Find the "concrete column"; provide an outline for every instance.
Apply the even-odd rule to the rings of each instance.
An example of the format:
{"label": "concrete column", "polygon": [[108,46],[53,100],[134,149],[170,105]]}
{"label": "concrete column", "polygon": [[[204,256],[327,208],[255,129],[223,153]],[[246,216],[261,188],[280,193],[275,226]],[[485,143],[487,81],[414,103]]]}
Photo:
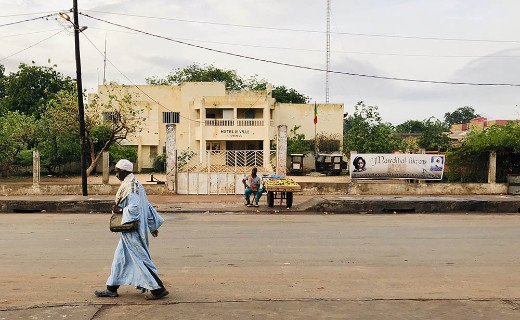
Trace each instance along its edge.
{"label": "concrete column", "polygon": [[489,158],[488,177],[488,183],[496,183],[496,157],[497,159],[496,151],[490,151]]}
{"label": "concrete column", "polygon": [[40,182],[40,154],[39,150],[34,150],[33,153],[33,185],[35,186],[39,186]]}
{"label": "concrete column", "polygon": [[108,151],[104,151],[102,157],[102,162],[103,160],[102,167],[102,183],[105,184],[109,184],[109,153]]}
{"label": "concrete column", "polygon": [[286,164],[287,160],[287,125],[279,125],[278,128],[277,151],[277,163],[276,174],[285,177],[287,172]]}
{"label": "concrete column", "polygon": [[[420,154],[426,154],[426,150],[424,148],[420,148],[419,151]],[[417,183],[424,184],[426,183],[426,180],[415,180],[419,182]]]}
{"label": "concrete column", "polygon": [[141,139],[139,139],[139,141],[137,153],[137,170],[134,166],[134,173],[136,172],[140,172],[140,171],[142,167],[142,162],[144,157],[143,156],[143,150],[141,142]]}
{"label": "concrete column", "polygon": [[349,176],[351,176],[350,166],[352,162],[356,156],[357,152],[356,150],[351,150],[350,153],[350,158],[348,160],[349,164],[348,162],[349,168],[348,166],[349,170]]}
{"label": "concrete column", "polygon": [[166,127],[166,182],[168,190],[176,193],[176,184],[177,162],[177,158],[176,135],[176,124],[167,124]]}

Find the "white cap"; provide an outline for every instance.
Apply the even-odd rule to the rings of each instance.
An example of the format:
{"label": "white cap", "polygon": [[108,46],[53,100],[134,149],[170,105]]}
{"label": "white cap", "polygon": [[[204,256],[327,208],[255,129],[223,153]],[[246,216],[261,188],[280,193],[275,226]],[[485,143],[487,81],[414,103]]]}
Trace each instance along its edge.
{"label": "white cap", "polygon": [[115,167],[129,172],[133,172],[133,163],[128,160],[124,159],[120,159],[116,164]]}

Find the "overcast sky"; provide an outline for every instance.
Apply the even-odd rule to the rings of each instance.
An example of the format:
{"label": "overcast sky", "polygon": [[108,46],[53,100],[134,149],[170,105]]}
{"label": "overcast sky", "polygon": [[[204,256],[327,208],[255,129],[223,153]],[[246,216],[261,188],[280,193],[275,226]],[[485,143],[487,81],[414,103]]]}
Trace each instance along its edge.
{"label": "overcast sky", "polygon": [[[444,114],[463,106],[473,106],[476,111],[489,119],[516,119],[520,117],[520,86],[472,86],[409,82],[352,76],[339,73],[353,73],[384,77],[437,81],[520,85],[520,25],[518,0],[485,1],[481,0],[367,0],[363,1],[331,0],[331,35],[330,70],[338,73],[329,74],[329,103],[343,103],[348,113],[359,100],[378,107],[384,121],[398,124],[408,120],[423,120],[432,116],[444,120]],[[326,69],[326,34],[327,0],[305,0],[150,0],[146,1],[78,0],[80,12],[118,24],[188,43],[249,57],[319,69]],[[84,88],[92,93],[103,79],[103,51],[106,37],[108,58],[106,80],[129,84],[145,84],[145,77],[163,77],[175,68],[182,68],[193,63],[212,64],[220,68],[233,69],[243,77],[257,75],[275,85],[285,85],[305,94],[318,103],[325,103],[325,73],[252,60],[201,49],[138,33],[80,15],[80,26],[89,26],[81,40],[81,53]],[[75,78],[74,37],[63,19],[43,19],[5,26],[1,25],[70,9],[73,1],[0,0],[0,62],[10,72],[16,71],[19,62],[47,65],[49,58],[65,74]]]}

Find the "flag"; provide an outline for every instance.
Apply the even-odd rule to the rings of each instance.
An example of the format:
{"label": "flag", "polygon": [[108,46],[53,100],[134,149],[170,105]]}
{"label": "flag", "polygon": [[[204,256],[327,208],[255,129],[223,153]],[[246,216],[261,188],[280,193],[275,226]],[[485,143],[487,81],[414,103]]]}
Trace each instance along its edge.
{"label": "flag", "polygon": [[317,105],[315,101],[314,112],[314,124],[317,124],[318,119],[317,116]]}

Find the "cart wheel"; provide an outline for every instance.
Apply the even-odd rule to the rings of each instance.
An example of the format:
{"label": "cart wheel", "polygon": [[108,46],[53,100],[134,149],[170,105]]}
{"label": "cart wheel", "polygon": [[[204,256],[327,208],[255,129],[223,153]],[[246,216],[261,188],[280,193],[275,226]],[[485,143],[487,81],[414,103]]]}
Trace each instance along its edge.
{"label": "cart wheel", "polygon": [[288,208],[292,207],[293,201],[293,192],[287,192],[286,195],[286,204]]}
{"label": "cart wheel", "polygon": [[274,195],[272,191],[268,191],[267,194],[267,199],[268,207],[273,207],[274,203]]}

